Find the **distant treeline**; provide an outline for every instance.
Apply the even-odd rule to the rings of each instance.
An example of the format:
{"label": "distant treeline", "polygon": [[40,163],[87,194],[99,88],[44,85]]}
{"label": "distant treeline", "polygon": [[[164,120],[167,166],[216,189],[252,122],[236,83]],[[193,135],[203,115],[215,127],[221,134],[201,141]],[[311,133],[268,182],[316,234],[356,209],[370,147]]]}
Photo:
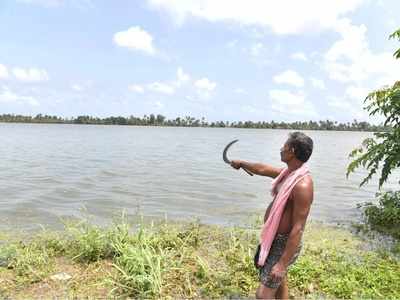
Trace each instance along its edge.
{"label": "distant treeline", "polygon": [[129,116],[131,117],[121,117],[123,116],[102,118],[87,116],[80,116],[73,118],[63,118],[56,116],[45,115],[39,114],[35,116],[28,116],[9,114],[4,114],[0,116],[0,122],[25,123],[45,123],[68,124],[83,124],[106,125],[121,125],[144,126],[156,126],[199,127],[216,127],[221,128],[225,127],[236,128],[251,128],[274,129],[318,130],[358,131],[387,131],[389,128],[382,125],[373,125],[366,122],[359,122],[355,119],[353,122],[341,123],[335,121],[325,120],[317,121],[289,122],[261,121],[256,122],[250,121],[245,121],[231,122],[227,121],[207,122],[204,118],[198,119],[188,116],[182,117],[178,117],[174,119],[168,119],[164,116],[159,114],[156,115],[152,114],[141,117]]}

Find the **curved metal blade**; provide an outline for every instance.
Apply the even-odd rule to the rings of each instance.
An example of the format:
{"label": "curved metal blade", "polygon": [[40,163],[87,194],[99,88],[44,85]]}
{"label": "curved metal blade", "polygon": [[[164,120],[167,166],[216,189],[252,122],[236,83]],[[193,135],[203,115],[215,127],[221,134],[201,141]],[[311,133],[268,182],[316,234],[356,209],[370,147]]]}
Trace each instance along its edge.
{"label": "curved metal blade", "polygon": [[232,145],[238,141],[238,139],[234,140],[227,145],[223,151],[223,159],[225,163],[229,164],[231,163],[227,156],[227,152],[231,145]]}

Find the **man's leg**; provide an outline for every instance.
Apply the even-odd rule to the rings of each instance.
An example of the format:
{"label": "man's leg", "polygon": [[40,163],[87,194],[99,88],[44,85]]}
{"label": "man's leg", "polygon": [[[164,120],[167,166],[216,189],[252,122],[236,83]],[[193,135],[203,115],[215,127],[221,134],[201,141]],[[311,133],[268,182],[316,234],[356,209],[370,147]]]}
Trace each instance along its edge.
{"label": "man's leg", "polygon": [[286,277],[282,280],[282,282],[278,289],[277,288],[276,299],[289,299],[289,295],[287,282]]}
{"label": "man's leg", "polygon": [[275,299],[277,291],[277,289],[269,288],[264,285],[261,282],[256,292],[256,299]]}

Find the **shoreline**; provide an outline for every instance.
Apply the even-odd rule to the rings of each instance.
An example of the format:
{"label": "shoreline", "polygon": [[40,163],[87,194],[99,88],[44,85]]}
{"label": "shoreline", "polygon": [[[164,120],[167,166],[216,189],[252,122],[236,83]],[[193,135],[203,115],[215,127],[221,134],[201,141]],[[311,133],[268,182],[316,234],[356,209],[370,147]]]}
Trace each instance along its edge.
{"label": "shoreline", "polygon": [[[127,219],[123,218],[110,227],[97,227],[82,219],[80,223],[68,224],[61,232],[47,231],[31,236],[29,240],[9,239],[7,243],[0,245],[0,283],[0,297],[21,298],[88,297],[183,298],[216,298],[227,297],[242,298],[253,297],[257,283],[257,274],[252,262],[254,249],[257,243],[259,224],[253,222],[253,227],[243,228],[201,224],[197,222],[160,222],[130,224]],[[400,258],[382,248],[369,247],[371,242],[343,228],[312,222],[307,225],[304,237],[304,248],[298,261],[289,271],[289,285],[292,291],[291,298],[317,297],[340,298],[400,298],[400,292],[396,287],[400,279]],[[54,279],[62,273],[64,278]]]}
{"label": "shoreline", "polygon": [[47,125],[61,125],[96,126],[103,126],[105,127],[112,126],[144,128],[148,127],[151,128],[189,128],[222,129],[243,129],[247,130],[251,129],[258,130],[284,130],[313,131],[317,131],[340,132],[357,132],[364,133],[387,132],[384,130],[367,130],[335,129],[314,129],[292,128],[274,128],[252,127],[243,127],[225,126],[221,127],[217,126],[188,126],[166,125],[147,125],[113,124],[95,124],[60,122],[18,122],[0,121],[0,124],[24,124]]}
{"label": "shoreline", "polygon": [[[34,224],[28,223],[20,227],[16,228],[15,224],[11,223],[7,225],[3,224],[0,228],[0,232],[23,232],[35,234],[43,230],[56,231],[63,229],[66,222],[72,222],[84,219],[90,219],[93,225],[105,227],[112,225],[114,219],[118,219],[122,214],[135,223],[142,223],[147,224],[165,222],[174,224],[191,223],[195,222],[205,226],[217,226],[223,228],[240,228],[244,229],[253,228],[256,223],[258,224],[258,229],[261,229],[261,223],[265,210],[251,211],[235,218],[236,221],[231,220],[219,221],[212,221],[204,219],[200,217],[170,217],[166,212],[162,216],[148,215],[141,213],[128,213],[124,210],[114,213],[107,218],[88,213],[83,207],[79,213],[73,215],[55,216],[52,222],[44,224],[39,222]],[[352,221],[346,221],[341,219],[323,220],[325,219],[310,216],[307,223],[319,224],[323,226],[343,228],[350,231],[354,230],[354,224],[362,224],[362,217],[361,210],[356,219]]]}

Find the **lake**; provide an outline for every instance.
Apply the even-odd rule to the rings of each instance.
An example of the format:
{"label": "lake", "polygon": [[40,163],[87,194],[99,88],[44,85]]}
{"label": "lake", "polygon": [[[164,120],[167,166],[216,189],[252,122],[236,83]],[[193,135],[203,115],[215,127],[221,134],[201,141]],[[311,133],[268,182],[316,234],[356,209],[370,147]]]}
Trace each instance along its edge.
{"label": "lake", "polygon": [[[239,139],[238,143],[232,146],[229,153],[230,159],[242,159],[269,163],[276,166],[285,166],[280,162],[279,149],[288,136],[289,130],[146,127],[118,126],[23,124],[0,124],[1,147],[0,174],[0,216],[2,229],[37,229],[40,225],[59,227],[61,217],[75,217],[82,214],[82,208],[98,222],[108,222],[123,210],[129,215],[141,215],[151,218],[166,217],[173,220],[196,219],[206,223],[229,225],[247,222],[249,215],[263,212],[271,200],[270,191],[271,178],[257,176],[251,177],[241,170],[236,171],[222,161],[222,150],[227,143],[234,139]],[[356,207],[357,203],[373,200],[377,187],[377,179],[362,188],[357,187],[366,171],[359,171],[346,179],[345,175],[349,152],[372,133],[353,132],[307,131],[314,141],[314,152],[309,163],[315,183],[315,198],[311,213],[311,219],[332,223],[347,223],[360,219],[360,212]],[[384,187],[388,189],[396,186],[394,180]]]}

